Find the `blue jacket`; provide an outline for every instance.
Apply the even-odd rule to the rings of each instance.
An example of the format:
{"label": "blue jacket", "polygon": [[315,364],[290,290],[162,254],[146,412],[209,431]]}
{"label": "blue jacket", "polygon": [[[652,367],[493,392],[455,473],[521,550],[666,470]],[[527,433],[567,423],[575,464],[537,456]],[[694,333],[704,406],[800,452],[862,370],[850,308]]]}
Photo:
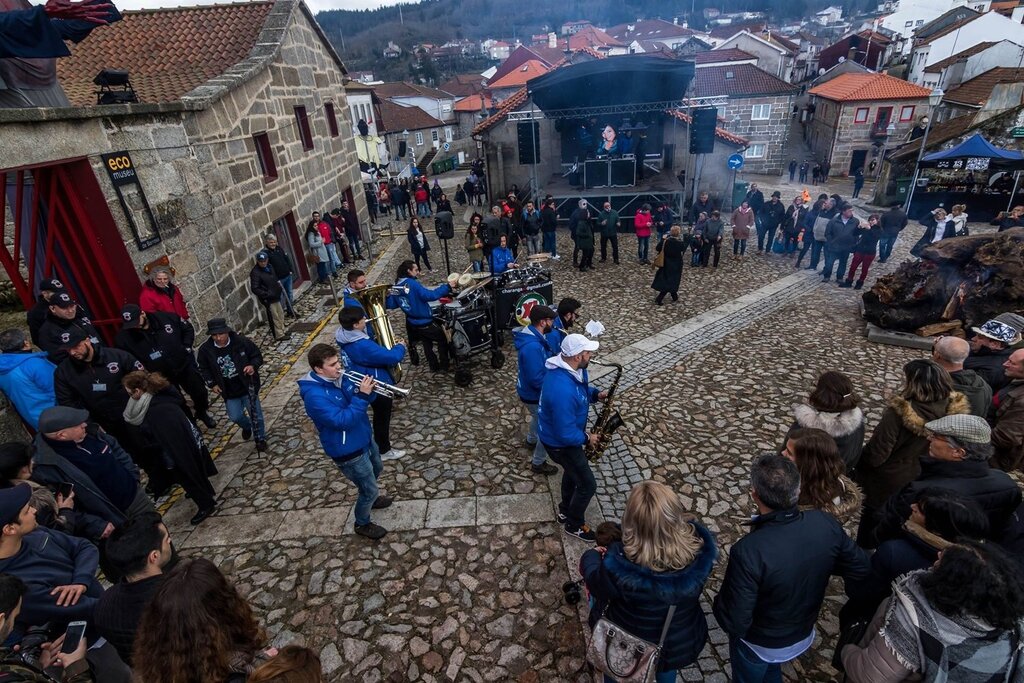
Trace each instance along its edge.
{"label": "blue jacket", "polygon": [[0,390],[9,398],[24,421],[33,429],[37,429],[39,416],[45,409],[57,405],[54,390],[54,372],[57,367],[47,360],[47,353],[15,353],[0,353]]}
{"label": "blue jacket", "polygon": [[407,320],[412,325],[420,326],[429,324],[434,320],[428,302],[437,300],[451,292],[450,286],[445,283],[433,289],[426,289],[415,277],[406,277],[399,280],[396,284],[400,287],[408,287],[408,294],[388,296],[388,307],[391,308],[394,302],[406,314]]}
{"label": "blue jacket", "polygon": [[301,396],[307,413],[318,431],[321,443],[327,455],[333,459],[343,461],[357,457],[367,448],[372,437],[372,431],[368,415],[369,398],[357,392],[349,392],[332,382],[317,375],[311,371],[298,381]]}
{"label": "blue jacket", "polygon": [[547,339],[533,326],[522,327],[513,331],[513,339],[518,355],[517,393],[524,403],[535,404],[539,402],[542,384],[547,373],[545,366],[546,360],[557,353],[549,344]]}
{"label": "blue jacket", "polygon": [[494,274],[499,274],[505,272],[508,268],[509,264],[516,261],[510,249],[501,247],[497,247],[492,250],[491,256],[494,270]]}
{"label": "blue jacket", "polygon": [[358,308],[363,309],[362,304],[353,296],[353,292],[350,288],[346,287],[343,293],[343,306],[348,307],[354,307]]}
{"label": "blue jacket", "polygon": [[[704,543],[689,566],[674,571],[658,572],[634,563],[626,557],[621,543],[612,544],[604,558],[594,549],[586,551],[580,560],[580,570],[589,591],[598,605],[604,606],[604,615],[632,634],[654,643],[659,641],[669,606],[675,605],[676,609],[665,640],[659,671],[676,670],[695,663],[706,642],[708,630],[706,617],[700,604],[701,592],[718,556],[715,539],[711,532],[696,522],[690,522]],[[596,623],[599,610],[594,609],[591,627]]]}
{"label": "blue jacket", "polygon": [[559,353],[561,343],[568,334],[561,318],[559,317],[554,320],[552,331],[547,334],[546,337],[548,344],[552,349],[555,354]]}
{"label": "blue jacket", "polygon": [[590,404],[597,402],[598,388],[588,387],[588,375],[586,370],[581,370],[582,382],[559,355],[548,359],[545,363],[547,373],[543,381],[539,406],[538,437],[544,445],[556,448],[578,446],[583,446],[586,440],[585,432]]}
{"label": "blue jacket", "polygon": [[336,339],[342,352],[347,358],[346,367],[363,374],[368,374],[380,381],[393,384],[394,380],[389,369],[401,362],[405,354],[405,345],[399,344],[390,350],[375,342],[364,332],[339,328],[336,334]]}

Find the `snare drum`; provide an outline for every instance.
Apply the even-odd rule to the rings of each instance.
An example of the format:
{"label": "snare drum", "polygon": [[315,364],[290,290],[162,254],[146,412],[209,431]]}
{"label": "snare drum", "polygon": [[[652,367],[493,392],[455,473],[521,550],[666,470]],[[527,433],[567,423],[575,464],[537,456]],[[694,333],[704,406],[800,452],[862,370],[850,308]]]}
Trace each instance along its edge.
{"label": "snare drum", "polygon": [[456,302],[444,303],[444,308],[447,312],[452,314],[456,314],[462,311],[463,307],[462,303]]}

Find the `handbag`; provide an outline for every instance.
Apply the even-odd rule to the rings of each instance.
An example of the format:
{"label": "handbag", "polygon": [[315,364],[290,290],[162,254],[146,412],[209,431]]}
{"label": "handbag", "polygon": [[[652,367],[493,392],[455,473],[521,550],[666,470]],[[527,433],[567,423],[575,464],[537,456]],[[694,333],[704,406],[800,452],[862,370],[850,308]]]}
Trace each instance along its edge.
{"label": "handbag", "polygon": [[772,248],[772,253],[777,254],[783,254],[785,251],[785,245],[784,240],[780,239],[776,239],[773,243]]}
{"label": "handbag", "polygon": [[674,605],[669,608],[658,644],[653,644],[628,632],[603,616],[596,622],[587,652],[587,661],[596,669],[619,683],[654,683],[663,644],[666,638],[676,608]]}
{"label": "handbag", "polygon": [[665,250],[664,246],[660,251],[658,251],[652,263],[652,268],[658,269],[664,267],[665,257]]}
{"label": "handbag", "polygon": [[826,229],[831,219],[832,218],[820,217],[816,217],[813,227],[813,236],[816,241],[825,241],[826,237]]}

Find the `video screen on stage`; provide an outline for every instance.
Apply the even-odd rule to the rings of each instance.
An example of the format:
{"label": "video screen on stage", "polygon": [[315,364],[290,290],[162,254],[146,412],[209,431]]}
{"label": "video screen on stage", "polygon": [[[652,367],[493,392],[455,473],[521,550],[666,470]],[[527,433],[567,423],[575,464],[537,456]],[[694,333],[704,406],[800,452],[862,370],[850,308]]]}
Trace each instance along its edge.
{"label": "video screen on stage", "polygon": [[556,127],[561,136],[562,162],[569,164],[589,159],[616,158],[628,155],[641,156],[662,154],[664,119],[662,114],[650,114],[632,118],[611,117],[558,120]]}

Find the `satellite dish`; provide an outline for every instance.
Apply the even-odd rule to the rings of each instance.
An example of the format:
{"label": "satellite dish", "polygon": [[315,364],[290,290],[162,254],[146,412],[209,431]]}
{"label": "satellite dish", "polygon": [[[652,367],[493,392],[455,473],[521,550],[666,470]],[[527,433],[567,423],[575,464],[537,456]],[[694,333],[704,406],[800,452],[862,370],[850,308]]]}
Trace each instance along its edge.
{"label": "satellite dish", "polygon": [[846,60],[846,58],[842,56],[841,55],[838,59],[838,63],[844,63]]}
{"label": "satellite dish", "polygon": [[823,68],[819,68],[818,73],[819,77],[820,75],[824,75],[826,72],[827,71]]}

